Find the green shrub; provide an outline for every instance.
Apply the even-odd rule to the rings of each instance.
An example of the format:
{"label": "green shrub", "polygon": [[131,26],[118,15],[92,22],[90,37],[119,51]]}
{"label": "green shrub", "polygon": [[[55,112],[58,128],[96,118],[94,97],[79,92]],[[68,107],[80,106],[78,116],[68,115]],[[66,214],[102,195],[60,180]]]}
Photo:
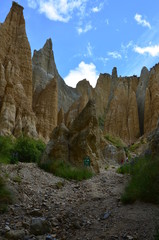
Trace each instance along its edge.
{"label": "green shrub", "polygon": [[39,161],[43,151],[44,151],[45,147],[45,145],[42,141],[33,139],[27,136],[22,136],[17,139],[14,149],[14,152],[17,156],[18,160],[22,162],[37,162]]}
{"label": "green shrub", "polygon": [[130,146],[129,150],[133,152],[138,149],[141,145],[141,143],[139,142],[137,143],[135,143]]}
{"label": "green shrub", "polygon": [[40,140],[36,140],[31,138],[27,136],[22,136],[16,139],[14,139],[11,137],[0,136],[0,163],[9,163],[14,164],[18,162],[18,161],[25,162],[38,162],[45,148],[45,144]]}
{"label": "green shrub", "polygon": [[6,188],[5,183],[2,177],[0,175],[0,213],[1,213],[7,210],[7,205],[12,203],[12,196],[10,191]]}
{"label": "green shrub", "polygon": [[109,134],[106,134],[105,137],[106,141],[107,140],[112,144],[118,148],[123,147],[125,147],[125,145],[122,140],[118,137],[115,137]]}
{"label": "green shrub", "polygon": [[13,138],[6,136],[8,137],[4,136],[0,136],[0,162],[3,163],[10,163],[11,155],[12,150],[13,152],[14,146],[14,142]]}
{"label": "green shrub", "polygon": [[132,168],[130,164],[131,163],[126,163],[124,164],[117,169],[117,173],[123,174],[127,173],[128,175],[131,171],[131,167]]}
{"label": "green shrub", "polygon": [[130,167],[129,172],[131,175],[131,179],[125,189],[125,191],[122,195],[121,199],[123,203],[131,203],[137,200],[159,204],[159,173],[159,157],[151,158],[153,157],[142,157],[144,158],[140,158],[133,163]]}
{"label": "green shrub", "polygon": [[40,163],[39,166],[46,171],[52,173],[57,176],[68,179],[68,180],[73,179],[79,181],[90,178],[94,175],[93,174],[88,168],[83,168],[75,167],[70,164],[65,162],[66,161],[58,160],[49,160],[44,163]]}

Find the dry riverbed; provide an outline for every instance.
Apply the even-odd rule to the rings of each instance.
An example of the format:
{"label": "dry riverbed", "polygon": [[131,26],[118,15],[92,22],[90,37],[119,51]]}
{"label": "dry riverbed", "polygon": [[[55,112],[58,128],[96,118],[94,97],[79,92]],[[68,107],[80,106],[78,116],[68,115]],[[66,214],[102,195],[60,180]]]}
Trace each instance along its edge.
{"label": "dry riverbed", "polygon": [[115,239],[122,240],[126,239],[149,240],[154,239],[155,228],[159,225],[159,206],[137,202],[131,205],[123,205],[120,201],[120,196],[128,180],[128,176],[124,176],[116,173],[115,169],[110,169],[90,179],[79,182],[65,180],[54,176],[41,170],[34,163],[20,163],[17,165],[2,165],[1,170],[3,175],[7,180],[8,185],[14,193],[14,204],[9,206],[8,212],[0,215],[0,239],[17,239],[31,240],[35,239],[48,240],[65,240],[63,239],[72,240],[91,240],[106,239],[111,240]]}

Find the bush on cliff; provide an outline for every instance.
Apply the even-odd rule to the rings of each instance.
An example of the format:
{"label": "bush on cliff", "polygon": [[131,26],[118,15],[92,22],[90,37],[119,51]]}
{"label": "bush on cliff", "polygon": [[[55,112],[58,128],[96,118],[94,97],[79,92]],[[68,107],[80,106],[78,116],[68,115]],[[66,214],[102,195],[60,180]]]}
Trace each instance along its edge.
{"label": "bush on cliff", "polygon": [[[131,178],[128,184],[125,189],[125,191],[122,195],[121,198],[122,202],[126,204],[135,202],[137,200],[159,204],[159,173],[159,156],[155,156],[157,157],[143,157],[133,162],[126,168],[125,166],[125,172],[126,172],[130,173],[131,177]],[[124,167],[123,170],[124,172]]]}
{"label": "bush on cliff", "polygon": [[0,163],[17,163],[18,161],[25,162],[38,162],[40,159],[43,152],[45,148],[45,144],[40,140],[36,140],[31,138],[27,136],[22,136],[16,139],[11,138],[13,137],[8,137],[0,136]]}
{"label": "bush on cliff", "polygon": [[123,141],[118,137],[112,136],[114,135],[106,134],[105,137],[105,139],[111,143],[113,145],[118,148],[125,147],[125,145]]}
{"label": "bush on cliff", "polygon": [[40,159],[43,152],[45,148],[45,144],[40,140],[36,140],[31,138],[27,136],[20,136],[16,141],[14,149],[14,152],[15,154],[16,152],[18,161],[23,162],[38,162]]}

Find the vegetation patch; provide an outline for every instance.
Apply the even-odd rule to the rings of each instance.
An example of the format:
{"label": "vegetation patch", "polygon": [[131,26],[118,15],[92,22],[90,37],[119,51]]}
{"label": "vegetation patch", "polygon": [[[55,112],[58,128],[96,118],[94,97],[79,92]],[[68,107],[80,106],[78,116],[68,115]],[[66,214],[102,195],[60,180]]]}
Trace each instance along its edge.
{"label": "vegetation patch", "polygon": [[65,161],[61,160],[49,160],[44,163],[40,163],[39,166],[41,168],[48,172],[52,173],[57,176],[68,179],[69,180],[73,179],[78,181],[82,181],[80,180],[91,178],[93,175],[92,171],[88,168],[86,167],[84,168],[72,166],[70,163],[66,163]]}
{"label": "vegetation patch", "polygon": [[64,182],[60,181],[56,183],[56,188],[58,189],[62,189],[60,188],[64,187]]}
{"label": "vegetation patch", "polygon": [[125,147],[125,145],[123,141],[118,137],[115,137],[109,134],[106,134],[105,137],[105,139],[115,146],[115,147],[120,148],[121,147]]}
{"label": "vegetation patch", "polygon": [[0,213],[2,213],[6,211],[7,209],[7,205],[12,203],[12,195],[10,191],[8,190],[2,177],[0,175]]}
{"label": "vegetation patch", "polygon": [[11,152],[13,151],[14,147],[14,139],[12,137],[0,136],[0,163],[4,163],[6,164],[10,163],[11,157]]}
{"label": "vegetation patch", "polygon": [[122,174],[129,174],[131,172],[132,168],[133,167],[129,164],[131,163],[125,163],[117,169],[117,173]]}
{"label": "vegetation patch", "polygon": [[159,204],[159,173],[158,175],[159,169],[159,156],[155,157],[144,157],[135,159],[134,161],[129,164],[121,166],[118,172],[123,173],[130,173],[131,177],[131,179],[126,187],[124,192],[121,197],[122,202],[126,204],[135,202],[137,200]]}
{"label": "vegetation patch", "polygon": [[23,162],[38,162],[40,160],[42,153],[43,152],[45,148],[45,144],[42,141],[33,139],[27,136],[22,136],[17,139],[14,149],[14,154],[18,156],[17,157],[18,161]]}
{"label": "vegetation patch", "polygon": [[13,180],[15,182],[19,184],[20,184],[22,180],[20,176],[18,175],[14,177]]}
{"label": "vegetation patch", "polygon": [[0,136],[0,163],[9,163],[14,164],[18,162],[18,161],[23,162],[38,162],[40,159],[43,152],[45,148],[45,144],[40,140],[36,140],[27,136],[22,136],[16,139],[11,138],[13,137],[8,137]]}
{"label": "vegetation patch", "polygon": [[139,142],[132,144],[129,149],[129,150],[133,152],[138,149],[141,145],[141,143]]}

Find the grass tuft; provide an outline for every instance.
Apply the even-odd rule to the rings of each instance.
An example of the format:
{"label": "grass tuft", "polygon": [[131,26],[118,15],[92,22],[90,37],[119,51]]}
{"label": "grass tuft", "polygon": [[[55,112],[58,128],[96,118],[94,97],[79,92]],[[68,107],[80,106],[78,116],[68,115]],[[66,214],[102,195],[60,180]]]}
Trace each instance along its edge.
{"label": "grass tuft", "polygon": [[124,192],[121,197],[121,201],[125,204],[132,203],[136,201],[137,200],[159,204],[159,173],[159,156],[154,158],[150,157],[144,157],[137,159],[129,165],[120,167],[120,170],[117,170],[123,173],[130,173],[131,177],[131,179],[126,187]]}
{"label": "grass tuft", "polygon": [[118,137],[115,137],[109,134],[106,134],[105,137],[105,139],[115,146],[115,147],[120,148],[121,147],[125,147],[125,145],[122,140]]}
{"label": "grass tuft", "polygon": [[69,180],[73,179],[79,181],[90,178],[94,175],[93,174],[91,170],[87,168],[80,168],[73,166],[69,163],[64,162],[66,161],[58,160],[49,160],[44,163],[40,163],[39,166],[41,168],[48,172],[52,173],[57,176],[68,179]]}
{"label": "grass tuft", "polygon": [[5,185],[5,183],[2,177],[0,175],[0,213],[2,213],[6,211],[7,209],[7,205],[12,203],[12,195],[10,191],[9,191]]}

